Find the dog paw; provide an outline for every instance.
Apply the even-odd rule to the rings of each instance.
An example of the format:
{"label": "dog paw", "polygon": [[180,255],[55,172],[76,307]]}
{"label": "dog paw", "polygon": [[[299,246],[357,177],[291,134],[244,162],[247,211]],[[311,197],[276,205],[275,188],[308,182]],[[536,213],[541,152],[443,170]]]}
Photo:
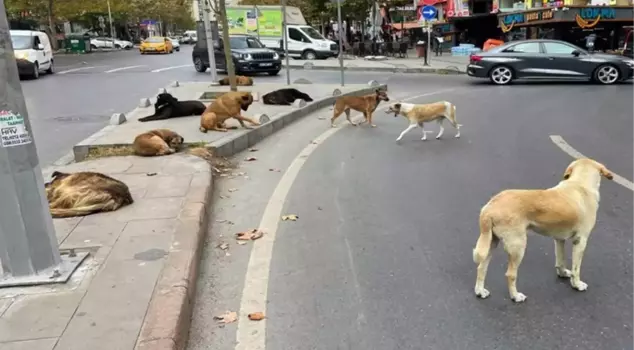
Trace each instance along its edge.
{"label": "dog paw", "polygon": [[476,288],[475,291],[476,296],[482,299],[484,299],[490,296],[490,292],[486,289],[484,288]]}
{"label": "dog paw", "polygon": [[586,291],[588,287],[588,286],[585,282],[581,281],[579,281],[575,283],[571,280],[571,284],[574,289],[578,291]]}
{"label": "dog paw", "polygon": [[522,293],[517,293],[516,295],[511,297],[511,298],[515,303],[519,303],[523,302],[528,298]]}
{"label": "dog paw", "polygon": [[556,268],[556,272],[559,278],[570,278],[572,274],[570,270],[565,268]]}

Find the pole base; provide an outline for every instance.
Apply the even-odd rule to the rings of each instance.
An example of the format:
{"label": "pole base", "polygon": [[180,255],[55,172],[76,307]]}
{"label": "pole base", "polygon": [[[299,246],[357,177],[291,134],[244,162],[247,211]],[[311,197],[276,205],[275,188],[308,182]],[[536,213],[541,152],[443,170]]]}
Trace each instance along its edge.
{"label": "pole base", "polygon": [[11,276],[4,277],[0,277],[0,288],[17,287],[43,285],[47,284],[66,283],[70,278],[73,273],[86,258],[89,254],[89,252],[76,252],[72,251],[61,252],[61,260],[60,264],[36,275],[15,277]]}

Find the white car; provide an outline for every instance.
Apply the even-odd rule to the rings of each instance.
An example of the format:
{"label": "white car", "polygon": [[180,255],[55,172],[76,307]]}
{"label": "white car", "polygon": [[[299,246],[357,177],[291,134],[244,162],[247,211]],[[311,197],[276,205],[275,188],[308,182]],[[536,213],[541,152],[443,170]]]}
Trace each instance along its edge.
{"label": "white car", "polygon": [[174,50],[178,52],[180,51],[180,44],[178,39],[176,38],[169,37],[169,39],[171,42]]}
{"label": "white car", "polygon": [[[94,49],[101,48],[113,48],[113,41],[111,38],[103,37],[95,37],[90,40],[91,47]],[[134,45],[132,42],[123,40],[115,39],[114,42],[114,48],[119,49],[132,49]]]}

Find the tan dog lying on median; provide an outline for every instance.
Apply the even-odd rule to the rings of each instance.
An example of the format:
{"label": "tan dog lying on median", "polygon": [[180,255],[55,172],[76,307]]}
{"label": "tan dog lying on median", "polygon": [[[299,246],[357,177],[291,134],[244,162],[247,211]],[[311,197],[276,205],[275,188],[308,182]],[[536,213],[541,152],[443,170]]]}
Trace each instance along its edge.
{"label": "tan dog lying on median", "polygon": [[[250,77],[242,76],[238,75],[237,77],[236,75],[236,85],[239,86],[252,86],[253,84],[253,79]],[[219,85],[223,86],[227,86],[230,85],[230,81],[229,77],[226,77],[220,80],[219,81]]]}
{"label": "tan dog lying on median", "polygon": [[171,154],[176,152],[178,148],[182,145],[184,140],[182,136],[168,129],[155,129],[141,134],[136,137],[133,143],[134,154],[141,156],[159,156]]}
{"label": "tan dog lying on median", "polygon": [[426,132],[424,128],[424,123],[428,122],[437,121],[440,127],[439,133],[437,134],[436,139],[440,139],[444,132],[443,122],[446,118],[457,130],[455,137],[460,138],[460,128],[462,125],[457,123],[456,116],[456,107],[449,102],[444,101],[428,104],[394,103],[390,105],[386,113],[394,113],[394,116],[403,115],[408,119],[409,125],[399,136],[396,141],[400,141],[406,133],[420,125],[423,132],[421,140],[426,141]]}
{"label": "tan dog lying on median", "polygon": [[242,110],[247,111],[249,107],[253,102],[253,95],[249,92],[229,92],[222,95],[210,104],[201,117],[200,132],[206,132],[209,130],[214,130],[224,132],[228,131],[223,122],[230,118],[234,118],[238,120],[242,127],[248,128],[244,123],[245,121],[257,127],[260,123],[250,118],[241,115]]}
{"label": "tan dog lying on median", "polygon": [[[473,253],[474,262],[478,264],[475,294],[482,298],[488,297],[490,293],[484,286],[488,266],[491,259],[491,251],[501,240],[509,258],[506,278],[511,299],[516,302],[523,302],[527,297],[518,291],[516,285],[518,269],[524,255],[527,243],[527,229],[555,239],[555,265],[557,276],[570,279],[571,286],[578,291],[585,291],[588,285],[580,280],[580,267],[588,239],[595,224],[600,196],[599,191],[601,176],[611,180],[613,176],[605,166],[591,159],[579,159],[574,161],[567,167],[562,181],[554,187],[544,190],[506,190],[496,195],[482,208],[479,221],[480,235]],[[564,244],[567,239],[572,239],[572,271],[566,268],[565,248]]]}
{"label": "tan dog lying on median", "polygon": [[369,122],[372,128],[377,126],[372,123],[372,115],[381,101],[389,101],[389,98],[386,92],[381,90],[377,89],[374,94],[371,94],[363,96],[344,96],[337,98],[337,99],[334,105],[334,111],[333,116],[331,119],[331,126],[335,128],[335,119],[339,117],[344,111],[347,119],[354,127],[358,124],[353,123],[350,118],[350,110],[352,109],[363,113],[365,119],[362,123]]}

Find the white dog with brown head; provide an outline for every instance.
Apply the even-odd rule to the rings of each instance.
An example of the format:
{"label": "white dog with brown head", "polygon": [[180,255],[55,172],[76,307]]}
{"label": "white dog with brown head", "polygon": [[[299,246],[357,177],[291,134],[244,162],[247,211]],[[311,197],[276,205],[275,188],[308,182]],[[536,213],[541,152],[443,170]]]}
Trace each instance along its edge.
{"label": "white dog with brown head", "polygon": [[442,124],[445,118],[455,127],[457,131],[455,137],[460,138],[460,128],[462,125],[457,123],[456,116],[456,107],[452,103],[445,101],[427,104],[415,104],[400,102],[394,103],[390,105],[386,113],[394,113],[395,117],[399,115],[405,116],[409,120],[409,125],[399,136],[396,141],[400,141],[405,134],[418,126],[422,127],[423,135],[421,140],[426,141],[426,132],[424,128],[424,123],[428,122],[437,121],[440,127],[439,133],[435,136],[437,140],[443,135],[444,129]]}
{"label": "white dog with brown head", "polygon": [[[496,195],[482,208],[479,219],[480,235],[473,253],[474,262],[478,264],[475,294],[482,298],[488,297],[490,293],[484,286],[488,266],[491,259],[491,251],[501,239],[509,258],[506,274],[508,287],[511,299],[516,302],[521,302],[527,299],[525,295],[517,291],[516,283],[518,268],[523,258],[527,242],[527,230],[529,229],[539,234],[553,238],[555,242],[555,267],[558,277],[569,278],[571,286],[578,291],[585,291],[589,285],[580,280],[580,269],[587,242],[595,223],[600,198],[599,191],[601,176],[611,180],[614,176],[604,165],[591,159],[579,159],[574,161],[567,167],[562,181],[552,188],[541,190],[505,190]],[[572,270],[566,269],[565,248],[564,243],[568,239],[572,239]]]}

